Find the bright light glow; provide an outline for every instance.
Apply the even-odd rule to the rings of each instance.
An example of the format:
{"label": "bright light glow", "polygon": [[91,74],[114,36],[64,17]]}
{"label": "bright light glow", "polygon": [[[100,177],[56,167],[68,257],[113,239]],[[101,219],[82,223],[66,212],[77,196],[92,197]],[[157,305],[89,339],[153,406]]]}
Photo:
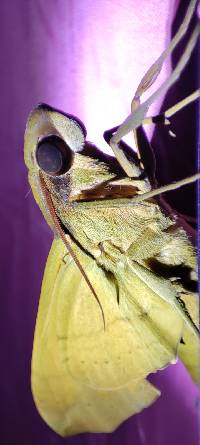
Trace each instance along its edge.
{"label": "bright light glow", "polygon": [[[170,38],[170,28],[176,2],[172,0],[141,0],[114,2],[110,1],[98,2],[87,0],[87,15],[83,1],[82,7],[79,1],[78,7],[74,6],[73,11],[68,10],[68,20],[72,20],[71,34],[64,38],[64,28],[62,42],[63,42],[62,59],[60,53],[55,57],[59,59],[55,64],[59,72],[55,73],[54,83],[58,79],[59,84],[56,88],[58,95],[53,94],[53,104],[64,110],[77,116],[85,123],[88,134],[88,139],[104,150],[108,150],[108,146],[103,140],[102,134],[106,130],[122,123],[130,112],[130,103],[137,86],[145,72],[165,48]],[[165,65],[157,82],[146,94],[143,100],[165,79],[170,70],[170,60]],[[150,108],[149,113],[154,114],[158,111],[163,98]],[[153,127],[146,127],[148,135],[152,135]],[[62,64],[62,71],[58,68]],[[132,135],[128,138],[132,142]],[[66,64],[62,62],[64,57]],[[65,22],[65,33],[67,28]]]}

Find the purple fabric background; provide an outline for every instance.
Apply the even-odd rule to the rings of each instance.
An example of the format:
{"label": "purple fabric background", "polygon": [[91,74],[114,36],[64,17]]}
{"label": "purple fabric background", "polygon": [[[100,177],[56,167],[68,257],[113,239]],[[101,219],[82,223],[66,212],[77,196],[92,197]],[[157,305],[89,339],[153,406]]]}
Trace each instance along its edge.
{"label": "purple fabric background", "polygon": [[[180,363],[150,378],[162,390],[162,396],[152,407],[124,423],[116,432],[110,435],[87,434],[65,439],[60,438],[48,428],[38,415],[32,399],[30,387],[30,370],[33,335],[43,271],[52,236],[30,193],[26,196],[29,189],[26,170],[23,161],[23,134],[28,113],[35,104],[42,101],[71,113],[82,119],[88,129],[88,138],[101,147],[106,147],[101,138],[102,131],[120,123],[129,111],[131,96],[144,72],[159,54],[169,38],[170,26],[177,2],[173,0],[127,0],[123,1],[61,0],[40,0],[9,2],[2,0],[0,4],[1,68],[0,94],[1,102],[0,136],[1,152],[1,300],[1,390],[0,443],[4,445],[19,444],[39,445],[67,443],[73,445],[86,444],[97,445],[112,444],[154,445],[197,444],[197,423],[199,392]],[[166,141],[166,135],[160,127],[153,139],[158,161],[158,175],[161,182],[181,177],[195,172],[195,141],[192,136],[195,132],[194,107],[189,107],[188,112],[180,113],[178,120],[174,121],[178,139]],[[190,66],[180,82],[166,100],[171,104],[195,89],[195,54]],[[171,195],[179,209],[192,213],[190,206],[194,198],[188,186],[187,190]],[[182,0],[179,18],[188,2]]]}

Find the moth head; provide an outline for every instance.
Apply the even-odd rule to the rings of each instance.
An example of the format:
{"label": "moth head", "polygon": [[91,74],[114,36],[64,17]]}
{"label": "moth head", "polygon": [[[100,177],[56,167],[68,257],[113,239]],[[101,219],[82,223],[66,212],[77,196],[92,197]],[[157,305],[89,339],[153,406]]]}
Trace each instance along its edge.
{"label": "moth head", "polygon": [[28,119],[25,134],[25,162],[29,170],[41,170],[44,174],[52,176],[59,176],[65,174],[72,166],[75,153],[81,151],[84,145],[86,134],[85,128],[79,120],[70,115],[65,114],[53,109],[47,105],[44,104],[40,104],[32,111]]}
{"label": "moth head", "polygon": [[29,172],[29,182],[31,186],[34,197],[49,225],[54,231],[54,223],[48,208],[46,197],[43,189],[41,185],[41,181],[45,184],[50,193],[59,196],[67,202],[70,188],[70,175],[73,168],[75,158],[83,148],[85,143],[86,131],[82,123],[71,115],[67,115],[56,110],[45,104],[39,104],[30,114],[27,123],[25,132],[24,151],[25,162]]}
{"label": "moth head", "polygon": [[29,170],[29,181],[35,198],[40,207],[44,207],[45,204],[41,203],[42,197],[40,178],[45,184],[49,191],[54,198],[59,199],[63,202],[69,202],[79,198],[88,190],[106,181],[117,174],[116,165],[116,160],[112,158],[108,160],[107,156],[102,154],[94,145],[86,141],[86,131],[84,125],[77,118],[54,109],[44,104],[40,104],[34,109],[29,116],[25,132],[25,162]]}

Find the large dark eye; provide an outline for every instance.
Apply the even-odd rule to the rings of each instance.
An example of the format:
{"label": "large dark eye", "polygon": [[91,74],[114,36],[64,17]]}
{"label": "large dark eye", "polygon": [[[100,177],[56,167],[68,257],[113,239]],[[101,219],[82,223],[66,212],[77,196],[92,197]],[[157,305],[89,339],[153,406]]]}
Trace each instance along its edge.
{"label": "large dark eye", "polygon": [[62,139],[57,136],[52,135],[43,139],[39,143],[37,147],[36,156],[37,162],[40,168],[45,172],[51,175],[59,175],[64,173],[68,171],[72,165],[73,157],[73,153],[70,148]]}

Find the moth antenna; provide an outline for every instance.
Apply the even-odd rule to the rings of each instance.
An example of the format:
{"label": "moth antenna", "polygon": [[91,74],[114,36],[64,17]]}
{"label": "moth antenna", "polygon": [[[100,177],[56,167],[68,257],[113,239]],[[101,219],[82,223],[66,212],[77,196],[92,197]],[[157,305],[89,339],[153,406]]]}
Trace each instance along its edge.
{"label": "moth antenna", "polygon": [[30,187],[25,196],[25,199],[28,197],[31,191],[31,187]]}
{"label": "moth antenna", "polygon": [[200,179],[200,173],[196,173],[196,174],[178,181],[156,188],[148,192],[144,193],[141,195],[134,196],[134,197],[130,199],[130,206],[131,204],[136,202],[138,203],[161,194],[169,191],[174,190],[183,186],[194,182]]}
{"label": "moth antenna", "polygon": [[65,245],[67,249],[74,261],[80,271],[97,302],[100,308],[102,314],[104,329],[105,331],[105,318],[102,306],[97,294],[90,281],[87,275],[80,262],[72,248],[71,244],[71,240],[69,236],[65,234],[61,227],[61,225],[58,217],[57,216],[50,193],[48,190],[43,178],[41,174],[39,172],[39,177],[41,188],[46,200],[47,205],[55,226],[57,232],[60,237]]}

